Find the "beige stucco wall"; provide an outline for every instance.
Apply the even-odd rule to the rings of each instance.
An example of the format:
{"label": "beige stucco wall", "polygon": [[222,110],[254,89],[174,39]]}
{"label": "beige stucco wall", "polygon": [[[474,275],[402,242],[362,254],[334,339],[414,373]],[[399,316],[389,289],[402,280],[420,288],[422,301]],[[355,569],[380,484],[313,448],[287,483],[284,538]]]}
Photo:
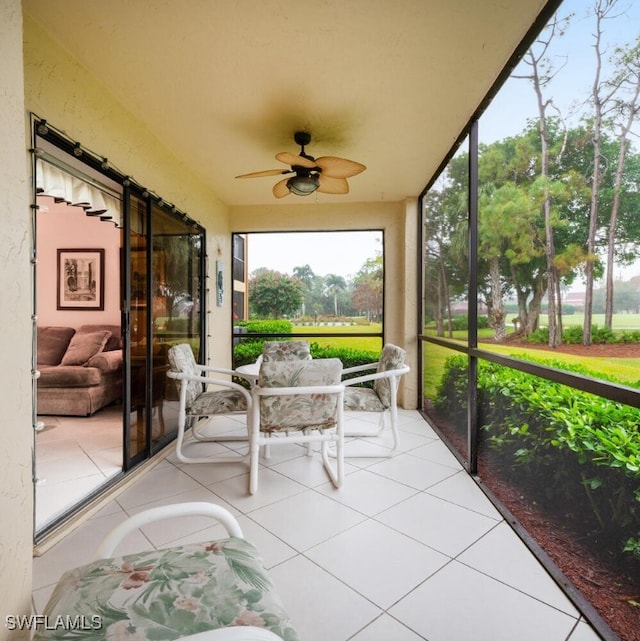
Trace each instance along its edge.
{"label": "beige stucco wall", "polygon": [[0,350],[3,366],[0,370],[0,385],[3,401],[3,419],[0,423],[0,558],[0,639],[27,639],[27,635],[10,631],[5,626],[6,616],[30,613],[32,524],[33,520],[32,455],[33,434],[31,410],[31,305],[28,166],[25,138],[21,0],[0,0],[0,87],[0,190],[2,197],[0,236],[0,280],[3,296],[0,330]]}
{"label": "beige stucco wall", "polygon": [[[137,182],[175,205],[205,227],[207,231],[207,252],[210,259],[222,258],[230,273],[230,257],[231,247],[227,209],[210,189],[187,169],[182,161],[174,156],[145,125],[144,121],[124,109],[96,78],[92,76],[51,39],[32,19],[25,15],[25,83],[26,109],[65,133],[91,151],[110,160],[119,171],[134,178]],[[212,337],[208,347],[209,360],[218,363],[230,363],[231,346],[228,339],[231,297],[226,295],[224,307],[217,307],[214,300],[208,301],[208,332]],[[215,287],[207,287],[214,293]],[[225,340],[214,340],[222,336]]]}
{"label": "beige stucco wall", "polygon": [[237,206],[230,209],[231,227],[233,232],[341,230],[379,229],[384,231],[385,261],[385,341],[394,343],[407,349],[407,361],[413,371],[401,381],[399,400],[404,408],[413,409],[417,407],[417,392],[416,293],[417,289],[416,258],[417,202],[412,199],[402,202],[354,203],[322,204],[305,202],[264,206]]}
{"label": "beige stucco wall", "polygon": [[[0,44],[3,94],[0,99],[2,142],[0,146],[0,186],[6,199],[0,232],[3,290],[10,305],[3,306],[0,347],[4,362],[12,364],[0,373],[4,397],[14,399],[4,407],[5,419],[0,426],[3,437],[0,471],[0,507],[4,526],[0,538],[0,598],[3,618],[0,622],[0,639],[20,637],[4,628],[4,615],[27,613],[30,607],[32,541],[33,537],[31,332],[32,292],[30,253],[32,244],[29,145],[29,113],[42,117],[93,152],[108,158],[122,171],[189,214],[207,229],[209,267],[220,257],[231,272],[231,231],[345,229],[381,229],[385,230],[386,262],[386,340],[406,346],[413,371],[403,384],[402,401],[405,407],[415,407],[415,347],[409,340],[414,304],[412,297],[415,263],[405,249],[411,245],[416,213],[415,202],[311,206],[281,205],[257,208],[229,208],[148,130],[143,121],[125,110],[98,81],[86,72],[35,23],[24,18],[24,61],[22,45],[22,17],[20,0],[0,0]],[[223,308],[209,300],[209,356],[217,363],[230,361],[229,327],[231,296],[226,294]]]}

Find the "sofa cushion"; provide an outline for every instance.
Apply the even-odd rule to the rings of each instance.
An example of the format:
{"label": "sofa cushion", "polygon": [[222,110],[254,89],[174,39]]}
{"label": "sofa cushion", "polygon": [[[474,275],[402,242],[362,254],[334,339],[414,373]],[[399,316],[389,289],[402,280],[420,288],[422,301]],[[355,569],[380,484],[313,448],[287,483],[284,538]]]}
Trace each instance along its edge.
{"label": "sofa cushion", "polygon": [[111,335],[111,331],[104,330],[96,332],[83,334],[77,333],[73,336],[65,354],[62,359],[61,365],[66,366],[80,365],[85,366],[91,358],[91,357],[102,351],[108,339]]}
{"label": "sofa cushion", "polygon": [[66,327],[62,327],[46,326],[37,328],[37,363],[44,365],[58,365],[63,357],[75,332],[74,328]]}
{"label": "sofa cushion", "polygon": [[122,366],[122,350],[117,350],[109,351],[103,350],[90,358],[87,364],[87,367],[92,368],[96,368],[105,373],[119,371]]}
{"label": "sofa cushion", "polygon": [[40,376],[37,382],[38,388],[54,388],[90,387],[100,385],[104,379],[103,373],[98,369],[93,367],[75,366],[44,366],[40,371]]}
{"label": "sofa cushion", "polygon": [[76,334],[83,334],[92,333],[105,330],[111,332],[111,335],[108,339],[103,351],[107,352],[123,348],[121,335],[122,331],[120,325],[100,324],[87,324],[80,326],[77,330]]}

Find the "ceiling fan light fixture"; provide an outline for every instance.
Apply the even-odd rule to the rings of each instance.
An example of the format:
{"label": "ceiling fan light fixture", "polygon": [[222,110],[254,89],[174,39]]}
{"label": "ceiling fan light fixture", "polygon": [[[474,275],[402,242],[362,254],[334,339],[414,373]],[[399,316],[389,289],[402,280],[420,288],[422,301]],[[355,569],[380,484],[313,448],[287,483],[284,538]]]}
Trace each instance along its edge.
{"label": "ceiling fan light fixture", "polygon": [[287,180],[287,187],[291,193],[300,196],[304,196],[309,195],[317,190],[319,186],[319,176],[317,175],[303,176],[296,176]]}

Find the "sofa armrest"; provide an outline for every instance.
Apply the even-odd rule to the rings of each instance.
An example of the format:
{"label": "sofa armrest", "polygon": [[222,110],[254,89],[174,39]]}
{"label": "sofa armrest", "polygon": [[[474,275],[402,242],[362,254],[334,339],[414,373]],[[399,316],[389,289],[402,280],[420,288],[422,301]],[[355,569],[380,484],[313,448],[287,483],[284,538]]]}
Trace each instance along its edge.
{"label": "sofa armrest", "polygon": [[119,371],[122,366],[122,350],[114,350],[110,351],[102,351],[90,358],[87,364],[88,367],[94,367],[105,373]]}

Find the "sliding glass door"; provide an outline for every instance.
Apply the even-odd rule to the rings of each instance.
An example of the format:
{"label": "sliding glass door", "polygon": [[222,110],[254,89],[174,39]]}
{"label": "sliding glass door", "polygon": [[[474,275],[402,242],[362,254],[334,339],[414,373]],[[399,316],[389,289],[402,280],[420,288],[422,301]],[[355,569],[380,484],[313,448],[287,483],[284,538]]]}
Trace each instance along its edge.
{"label": "sliding glass door", "polygon": [[[167,445],[177,434],[177,397],[175,382],[168,378],[168,350],[173,344],[189,342],[197,358],[203,358],[205,247],[204,229],[176,207],[167,203],[128,176],[122,175],[102,156],[89,151],[43,120],[33,119],[33,223],[34,255],[34,387],[35,528],[37,540],[119,479],[123,474]],[[74,357],[78,344],[93,351],[80,359]]]}
{"label": "sliding glass door", "polygon": [[168,351],[172,345],[185,342],[190,344],[197,359],[202,351],[203,319],[201,309],[203,273],[203,255],[204,235],[202,229],[181,218],[154,201],[132,194],[129,199],[130,229],[125,273],[124,306],[129,335],[128,368],[129,411],[125,437],[125,469],[132,466],[160,449],[176,436],[177,424],[177,390],[174,382],[166,376],[169,369]]}

